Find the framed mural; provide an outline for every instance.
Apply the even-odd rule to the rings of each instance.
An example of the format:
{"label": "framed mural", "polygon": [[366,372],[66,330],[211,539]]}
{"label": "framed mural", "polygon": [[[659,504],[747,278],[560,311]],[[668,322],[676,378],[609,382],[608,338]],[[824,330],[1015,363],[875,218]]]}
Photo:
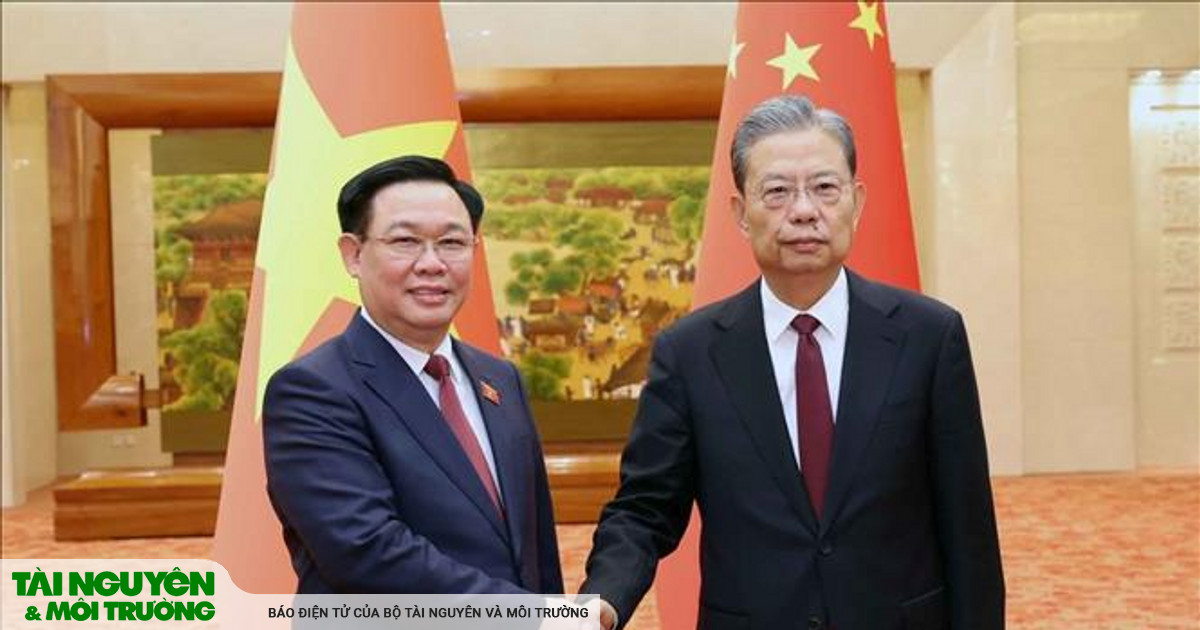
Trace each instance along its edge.
{"label": "framed mural", "polygon": [[[647,373],[653,335],[689,310],[697,243],[702,225],[714,123],[549,123],[468,125],[475,180],[489,204],[484,226],[503,354],[520,368],[528,387],[542,433],[555,441],[618,441],[624,438]],[[184,132],[167,131],[152,140],[159,383],[164,451],[179,453],[220,453],[227,439],[265,186],[270,130],[207,130]]]}
{"label": "framed mural", "polygon": [[177,454],[223,453],[227,442],[236,385],[268,169],[272,136],[271,129],[166,130],[151,139],[154,222],[157,346],[163,450]]}

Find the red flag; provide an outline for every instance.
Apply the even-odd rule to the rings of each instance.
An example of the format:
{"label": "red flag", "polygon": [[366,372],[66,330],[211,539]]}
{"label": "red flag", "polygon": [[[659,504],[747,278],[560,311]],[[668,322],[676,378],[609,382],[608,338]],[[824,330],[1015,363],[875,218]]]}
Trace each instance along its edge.
{"label": "red flag", "polygon": [[[731,173],[729,149],[739,121],[759,102],[782,93],[808,95],[817,107],[833,109],[846,118],[854,131],[858,153],[857,177],[867,186],[867,202],[847,265],[867,277],[914,290],[920,286],[902,152],[894,73],[882,3],[770,3],[744,2],[739,5],[734,38],[731,44],[692,308],[697,308],[735,293],[760,276],[748,244],[734,224],[729,201],[736,190]],[[699,587],[698,562],[699,518],[697,514],[678,551],[662,563],[657,584],[659,611],[664,630],[695,628]]]}
{"label": "red flag", "polygon": [[[295,582],[277,520],[267,499],[259,417],[264,383],[277,368],[344,329],[359,299],[356,286],[343,268],[335,243],[339,232],[335,202],[342,184],[365,167],[398,155],[419,154],[445,159],[463,179],[469,171],[440,8],[437,3],[296,3],[276,125],[270,182],[266,194],[213,552],[242,590],[261,593],[292,592]],[[499,338],[482,241],[476,251],[472,289],[454,324],[460,338],[499,354]]]}

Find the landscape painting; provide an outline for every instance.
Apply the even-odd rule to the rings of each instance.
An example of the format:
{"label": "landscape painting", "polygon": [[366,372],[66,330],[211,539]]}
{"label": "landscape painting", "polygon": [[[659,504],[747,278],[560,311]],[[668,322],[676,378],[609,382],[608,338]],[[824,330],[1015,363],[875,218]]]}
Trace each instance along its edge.
{"label": "landscape painting", "polygon": [[695,255],[703,219],[709,167],[696,166],[615,167],[544,169],[540,168],[477,169],[475,181],[489,204],[484,226],[491,279],[504,354],[518,366],[534,401],[628,400],[637,398],[646,380],[653,335],[689,311],[695,274]]}
{"label": "landscape painting", "polygon": [[231,413],[239,363],[266,180],[266,174],[157,175],[154,179],[156,278],[160,387],[164,426],[175,430],[163,432],[165,442],[173,435],[209,435],[215,443],[226,433]]}

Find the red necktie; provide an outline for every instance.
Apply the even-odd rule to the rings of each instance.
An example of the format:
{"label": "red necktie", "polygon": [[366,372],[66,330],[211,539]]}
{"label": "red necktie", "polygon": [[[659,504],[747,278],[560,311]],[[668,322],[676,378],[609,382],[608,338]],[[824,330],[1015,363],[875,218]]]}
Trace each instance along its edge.
{"label": "red necktie", "polygon": [[817,518],[821,518],[827,484],[833,434],[833,419],[824,365],[820,346],[812,333],[821,325],[815,317],[802,314],[793,319],[792,326],[799,334],[795,371],[796,381],[798,434],[802,475]]}
{"label": "red necktie", "polygon": [[439,382],[439,401],[442,414],[471,463],[502,518],[504,514],[501,504],[499,494],[495,485],[482,450],[474,433],[471,429],[457,395],[451,375],[449,361],[444,357],[434,353],[423,370]]}

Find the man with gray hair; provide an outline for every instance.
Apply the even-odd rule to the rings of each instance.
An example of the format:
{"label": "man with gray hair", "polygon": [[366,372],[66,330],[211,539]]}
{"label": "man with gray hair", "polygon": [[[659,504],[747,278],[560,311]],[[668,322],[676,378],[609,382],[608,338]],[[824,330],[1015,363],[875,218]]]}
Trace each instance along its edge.
{"label": "man with gray hair", "polygon": [[707,630],[801,628],[814,630],[1003,629],[1004,586],[978,394],[964,324],[956,310],[927,297],[872,282],[843,267],[867,198],[865,184],[857,179],[853,131],[841,116],[794,95],[762,102],[741,121],[730,152],[737,191],[730,200],[736,223],[749,242],[762,277],[740,293],[690,315],[656,336],[648,380],[622,460],[620,490],[601,515],[581,592],[600,595],[591,608],[603,611],[606,627],[625,624],[653,580],[659,559],[676,549],[696,501],[703,519],[699,627]]}

